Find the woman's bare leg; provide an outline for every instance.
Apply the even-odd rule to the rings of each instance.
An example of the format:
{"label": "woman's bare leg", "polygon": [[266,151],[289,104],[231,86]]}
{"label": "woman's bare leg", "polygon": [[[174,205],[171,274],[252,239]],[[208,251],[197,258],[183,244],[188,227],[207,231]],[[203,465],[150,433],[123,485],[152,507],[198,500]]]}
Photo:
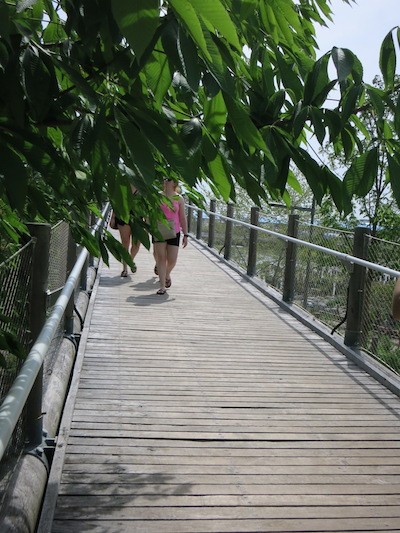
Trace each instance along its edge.
{"label": "woman's bare leg", "polygon": [[164,242],[155,242],[154,245],[154,249],[160,283],[160,288],[165,289],[166,272],[167,266],[167,244]]}
{"label": "woman's bare leg", "polygon": [[[120,234],[121,242],[122,246],[129,252],[129,250],[131,239],[131,230],[129,224],[122,225],[124,226],[119,225],[118,228]],[[123,270],[127,270],[127,266],[126,261],[122,260]]]}
{"label": "woman's bare leg", "polygon": [[179,251],[179,246],[167,245],[166,260],[166,279],[169,280],[170,278],[171,272],[175,266],[177,262],[178,253]]}
{"label": "woman's bare leg", "polygon": [[[136,241],[132,238],[131,242],[130,255],[132,259],[133,263],[134,261],[136,256],[139,251],[140,247],[140,243],[141,244],[139,240]],[[134,274],[136,271],[136,266],[135,264],[135,268],[131,269]]]}

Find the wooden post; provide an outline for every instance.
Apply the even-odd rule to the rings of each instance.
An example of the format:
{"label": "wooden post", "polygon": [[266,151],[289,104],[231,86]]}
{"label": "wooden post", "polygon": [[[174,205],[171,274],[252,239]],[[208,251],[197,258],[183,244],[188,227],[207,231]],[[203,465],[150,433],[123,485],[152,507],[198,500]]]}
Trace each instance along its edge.
{"label": "wooden post", "polygon": [[[247,273],[250,276],[256,276],[257,252],[258,230],[250,227],[248,260]],[[251,207],[251,216],[250,223],[255,226],[258,226],[259,222],[259,207]]]}
{"label": "wooden post", "polygon": [[[208,245],[211,249],[212,248],[214,247],[215,237],[215,216],[214,214],[210,214],[209,220],[208,237]],[[217,200],[213,199],[210,202],[210,212],[215,213],[216,211],[216,201]]]}
{"label": "wooden post", "polygon": [[[226,223],[225,234],[224,257],[226,260],[230,260],[231,258],[232,234],[233,232],[233,223],[231,220],[227,220]],[[234,212],[234,208],[233,204],[227,204],[227,213],[226,217],[233,218]]]}
{"label": "wooden post", "polygon": [[196,237],[197,239],[201,239],[202,237],[202,226],[203,216],[203,212],[202,210],[198,210],[197,213],[197,218],[196,233]]}
{"label": "wooden post", "polygon": [[[192,223],[192,219],[193,209],[192,209],[189,207],[188,206],[187,215],[188,229],[188,233],[191,233]],[[189,206],[192,206],[193,204],[192,200],[190,198],[189,200]]]}
{"label": "wooden post", "polygon": [[[352,272],[350,276],[347,313],[346,329],[345,331],[344,342],[346,346],[356,347],[360,345],[361,341],[363,317],[364,300],[365,294],[366,268],[360,265],[354,264]],[[361,227],[355,228],[353,246],[353,256],[367,260],[368,256],[368,250],[369,240],[365,237],[370,234],[369,228]]]}
{"label": "wooden post", "polygon": [[[286,258],[284,278],[283,297],[283,301],[290,303],[294,301],[295,288],[294,290],[295,282],[296,256],[297,248],[296,243],[291,242],[287,242],[286,254]],[[299,215],[289,215],[287,236],[297,238],[298,232],[298,227]]]}
{"label": "wooden post", "polygon": [[[31,346],[33,345],[44,325],[46,320],[47,302],[46,292],[48,287],[49,257],[51,228],[49,224],[31,223],[27,225],[31,235],[35,240],[35,244],[33,253],[32,282],[30,296],[30,328]],[[27,447],[32,449],[42,444],[43,440],[42,404],[43,386],[43,365],[39,372],[29,395],[26,405],[27,410],[26,415],[27,424],[26,429]]]}

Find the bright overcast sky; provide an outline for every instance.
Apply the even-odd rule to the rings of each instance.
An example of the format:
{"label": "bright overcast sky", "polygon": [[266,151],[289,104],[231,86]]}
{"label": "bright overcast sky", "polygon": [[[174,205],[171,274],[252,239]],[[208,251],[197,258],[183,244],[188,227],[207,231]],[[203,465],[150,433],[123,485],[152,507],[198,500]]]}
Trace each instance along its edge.
{"label": "bright overcast sky", "polygon": [[[316,24],[317,38],[320,52],[318,57],[328,51],[334,46],[350,49],[360,60],[364,69],[364,82],[371,83],[375,75],[381,75],[379,68],[379,53],[381,44],[384,38],[391,29],[400,24],[400,0],[358,0],[356,4],[349,5],[341,0],[332,0],[331,5],[333,13],[333,21],[328,28],[320,28]],[[398,55],[398,63],[396,72],[400,74],[400,58]]]}

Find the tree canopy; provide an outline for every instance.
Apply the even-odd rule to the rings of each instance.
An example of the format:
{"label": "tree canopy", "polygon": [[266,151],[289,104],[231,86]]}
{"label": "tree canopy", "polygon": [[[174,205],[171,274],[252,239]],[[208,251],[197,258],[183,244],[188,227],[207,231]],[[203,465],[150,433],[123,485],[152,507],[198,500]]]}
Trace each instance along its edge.
{"label": "tree canopy", "polygon": [[[88,208],[95,212],[109,198],[123,219],[127,217],[132,207],[130,182],[138,188],[149,212],[158,202],[157,188],[163,175],[171,175],[184,182],[193,200],[200,201],[195,185],[204,181],[220,198],[235,200],[235,186],[243,187],[255,203],[267,199],[290,201],[286,186],[297,187],[291,163],[304,175],[319,203],[328,194],[343,213],[351,210],[351,196],[369,191],[379,170],[376,149],[364,149],[361,140],[366,133],[358,116],[366,104],[375,116],[385,145],[389,180],[396,200],[400,203],[400,101],[390,98],[395,89],[396,47],[400,39],[400,28],[389,29],[381,48],[380,67],[384,85],[380,89],[364,83],[362,64],[350,50],[338,48],[319,52],[315,38],[315,26],[331,20],[330,0],[63,0],[0,0],[0,232],[17,240],[26,220],[50,220],[59,215],[69,220],[79,241],[95,252],[115,249],[111,236],[103,243],[94,240],[85,228]],[[360,151],[342,180],[307,150],[307,139],[312,134],[321,145],[327,141],[350,158],[356,145]],[[339,103],[333,108],[327,101],[333,90],[339,90]],[[143,222],[136,229],[141,240],[148,242]],[[337,74],[332,80],[327,70],[332,60]]]}

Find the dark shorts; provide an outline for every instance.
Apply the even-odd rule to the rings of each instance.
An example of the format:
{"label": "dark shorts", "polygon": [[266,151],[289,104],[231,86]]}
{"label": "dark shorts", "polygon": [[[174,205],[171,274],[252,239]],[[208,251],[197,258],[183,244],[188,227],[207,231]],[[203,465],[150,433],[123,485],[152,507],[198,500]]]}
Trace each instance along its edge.
{"label": "dark shorts", "polygon": [[126,222],[122,220],[117,217],[115,217],[115,221],[118,226],[123,226],[127,224]]}
{"label": "dark shorts", "polygon": [[152,237],[152,243],[157,242],[166,242],[168,245],[177,246],[179,247],[180,241],[180,233],[181,232],[177,233],[175,238],[169,239],[168,239],[165,241],[156,241],[154,237],[153,235]]}

